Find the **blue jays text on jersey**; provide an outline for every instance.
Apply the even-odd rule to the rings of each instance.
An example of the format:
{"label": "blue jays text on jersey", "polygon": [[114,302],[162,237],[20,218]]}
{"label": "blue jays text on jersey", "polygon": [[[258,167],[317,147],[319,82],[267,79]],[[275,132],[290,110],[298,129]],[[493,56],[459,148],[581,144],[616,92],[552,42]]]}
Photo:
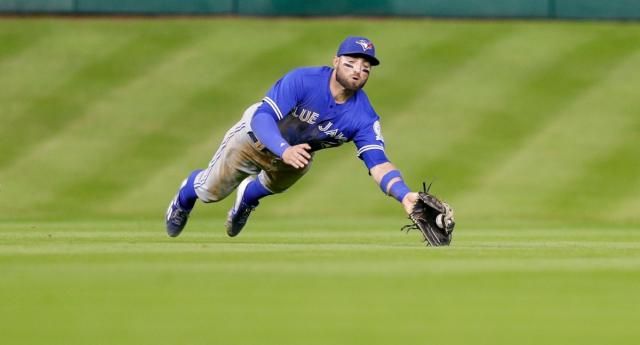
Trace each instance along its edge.
{"label": "blue jays text on jersey", "polygon": [[354,141],[359,155],[368,150],[379,150],[384,151],[384,140],[381,134],[379,118],[371,105],[367,96],[363,90],[359,90],[344,103],[340,104],[335,102],[329,87],[330,80],[333,69],[329,67],[304,67],[293,70],[275,83],[263,99],[263,103],[256,112],[267,112],[272,115],[277,122],[280,133],[287,142],[291,145],[306,143],[310,145],[313,151],[337,146],[349,141]]}

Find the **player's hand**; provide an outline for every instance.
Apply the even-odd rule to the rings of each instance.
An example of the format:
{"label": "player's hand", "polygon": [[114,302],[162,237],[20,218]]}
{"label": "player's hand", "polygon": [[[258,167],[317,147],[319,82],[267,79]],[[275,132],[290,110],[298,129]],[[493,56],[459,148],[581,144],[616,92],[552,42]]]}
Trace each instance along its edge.
{"label": "player's hand", "polygon": [[411,214],[416,203],[418,199],[418,193],[416,192],[411,192],[406,194],[402,201],[402,204],[407,214]]}
{"label": "player's hand", "polygon": [[308,165],[312,155],[308,152],[311,148],[308,144],[304,143],[288,147],[283,153],[282,158],[285,163],[292,166],[297,169],[305,168]]}

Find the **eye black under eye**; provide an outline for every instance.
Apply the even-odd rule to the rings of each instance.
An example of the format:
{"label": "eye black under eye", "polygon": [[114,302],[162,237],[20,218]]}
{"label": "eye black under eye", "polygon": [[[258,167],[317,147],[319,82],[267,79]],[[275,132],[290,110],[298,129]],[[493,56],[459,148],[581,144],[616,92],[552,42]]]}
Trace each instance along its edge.
{"label": "eye black under eye", "polygon": [[351,64],[345,62],[344,65],[347,67],[352,68],[355,67]]}

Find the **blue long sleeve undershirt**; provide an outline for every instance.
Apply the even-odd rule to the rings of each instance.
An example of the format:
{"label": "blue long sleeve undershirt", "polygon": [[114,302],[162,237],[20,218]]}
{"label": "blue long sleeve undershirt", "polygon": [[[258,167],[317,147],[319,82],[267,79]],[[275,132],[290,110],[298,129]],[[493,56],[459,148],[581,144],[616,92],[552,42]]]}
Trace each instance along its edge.
{"label": "blue long sleeve undershirt", "polygon": [[290,145],[283,137],[280,132],[276,122],[273,116],[267,112],[263,111],[260,111],[255,113],[251,121],[251,128],[257,139],[268,149],[273,153],[282,158],[284,152]]}

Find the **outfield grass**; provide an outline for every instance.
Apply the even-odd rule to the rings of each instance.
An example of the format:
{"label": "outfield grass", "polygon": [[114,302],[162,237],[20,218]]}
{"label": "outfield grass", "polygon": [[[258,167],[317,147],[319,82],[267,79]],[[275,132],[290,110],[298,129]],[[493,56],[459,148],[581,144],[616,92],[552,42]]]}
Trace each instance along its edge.
{"label": "outfield grass", "polygon": [[[311,19],[28,19],[0,18],[0,278],[0,342],[10,344],[396,344],[635,344],[640,337],[640,231],[640,115],[640,45],[640,27],[637,23]],[[396,202],[383,196],[371,180],[351,145],[318,153],[311,172],[286,194],[265,198],[240,238],[226,238],[221,224],[231,201],[197,206],[186,232],[177,239],[166,238],[162,216],[179,183],[192,169],[205,167],[227,128],[285,72],[300,65],[328,65],[339,41],[348,34],[364,34],[375,41],[382,65],[374,69],[366,89],[381,119],[389,157],[399,166],[410,185],[417,189],[423,179],[437,179],[432,190],[454,206],[458,224],[451,248],[424,248],[417,233],[402,234],[403,214]]]}
{"label": "outfield grass", "polygon": [[[389,157],[399,166],[411,186],[417,189],[423,179],[437,179],[433,189],[455,206],[462,223],[519,223],[561,226],[565,223],[639,225],[640,183],[639,107],[640,49],[637,44],[640,28],[636,23],[496,22],[405,20],[358,20],[170,19],[166,20],[52,19],[1,19],[0,24],[0,193],[0,220],[67,219],[69,214],[86,219],[157,219],[179,183],[192,169],[206,166],[226,130],[237,121],[245,107],[260,99],[275,79],[296,66],[328,64],[343,36],[360,33],[374,39],[382,64],[374,69],[366,89],[375,107],[380,114]],[[312,217],[319,212],[328,216],[398,216],[402,211],[378,192],[350,143],[341,148],[319,152],[312,171],[284,197],[273,198],[261,206],[265,213],[280,216]],[[227,206],[205,210],[199,217],[221,217]]]}
{"label": "outfield grass", "polygon": [[377,221],[259,222],[235,239],[227,238],[222,229],[212,230],[222,219],[212,223],[195,221],[183,236],[172,240],[161,235],[156,223],[115,222],[4,224],[0,227],[0,292],[4,298],[0,320],[0,332],[10,344],[177,344],[498,344],[635,344],[640,334],[637,327],[640,304],[640,233],[636,230],[607,229],[607,239],[601,231],[579,229],[567,230],[532,229],[510,232],[482,229],[460,232],[451,248],[426,249],[418,244],[418,234],[389,231],[397,221],[381,219]]}

